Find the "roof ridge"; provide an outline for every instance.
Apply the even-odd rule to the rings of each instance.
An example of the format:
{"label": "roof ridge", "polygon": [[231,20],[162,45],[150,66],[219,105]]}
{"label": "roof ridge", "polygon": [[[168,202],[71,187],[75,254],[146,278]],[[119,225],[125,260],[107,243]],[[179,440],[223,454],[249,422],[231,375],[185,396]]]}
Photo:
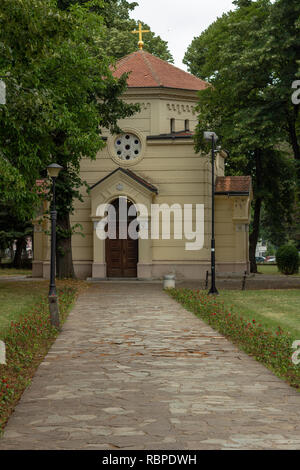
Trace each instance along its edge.
{"label": "roof ridge", "polygon": [[154,79],[158,85],[158,86],[162,86],[162,84],[160,80],[158,75],[156,73],[147,57],[144,56],[145,50],[143,54],[142,52],[142,57],[144,61],[149,68],[152,75]]}
{"label": "roof ridge", "polygon": [[157,188],[149,181],[145,178],[141,176],[135,172],[131,170],[128,168],[124,168],[120,167],[120,169],[128,174],[132,175],[132,177],[133,177],[141,182],[145,184],[149,187],[150,187],[154,190],[157,191]]}
{"label": "roof ridge", "polygon": [[132,54],[136,54],[140,52],[138,51],[140,50],[129,53],[122,57],[116,60],[115,64],[117,65],[118,64],[121,62],[125,61],[128,57],[134,55]]}

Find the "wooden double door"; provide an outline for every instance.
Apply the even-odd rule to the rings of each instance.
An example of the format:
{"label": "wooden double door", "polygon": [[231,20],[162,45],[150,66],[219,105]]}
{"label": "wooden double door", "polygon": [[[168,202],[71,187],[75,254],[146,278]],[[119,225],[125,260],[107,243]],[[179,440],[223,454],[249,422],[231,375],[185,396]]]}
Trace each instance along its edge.
{"label": "wooden double door", "polygon": [[[137,278],[138,249],[138,240],[131,239],[128,234],[128,227],[131,221],[135,219],[135,216],[129,217],[127,215],[127,220],[122,220],[119,213],[119,199],[113,202],[116,212],[116,223],[115,232],[116,238],[106,238],[106,255],[107,277],[112,278]],[[133,204],[129,201],[127,201],[127,209]],[[120,237],[120,233],[124,237],[124,234],[127,234],[127,238],[121,238]]]}

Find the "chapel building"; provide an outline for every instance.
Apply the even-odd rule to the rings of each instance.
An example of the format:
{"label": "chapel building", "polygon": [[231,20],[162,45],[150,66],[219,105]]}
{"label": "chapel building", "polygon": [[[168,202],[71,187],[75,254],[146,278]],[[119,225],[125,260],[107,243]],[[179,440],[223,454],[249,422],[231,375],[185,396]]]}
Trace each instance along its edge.
{"label": "chapel building", "polygon": [[[129,71],[128,87],[123,97],[125,102],[140,104],[140,111],[131,117],[118,121],[123,134],[113,135],[103,131],[107,146],[98,153],[96,160],[83,159],[81,165],[81,177],[90,185],[90,193],[84,192],[84,203],[77,201],[75,211],[71,218],[71,224],[81,224],[84,236],[73,234],[72,243],[74,269],[78,278],[108,279],[112,278],[160,279],[166,274],[174,273],[177,279],[204,279],[206,271],[210,271],[211,245],[212,175],[211,154],[195,153],[193,135],[197,121],[195,110],[198,101],[197,92],[207,86],[202,80],[142,50],[138,50],[118,61],[114,73],[117,78]],[[242,273],[249,270],[249,237],[250,207],[252,195],[251,180],[249,176],[224,177],[226,152],[216,152],[215,171],[215,227],[216,249],[216,273]],[[187,245],[192,240],[181,238],[174,236],[174,219],[178,223],[178,213],[171,214],[171,236],[167,239],[163,237],[160,227],[158,238],[121,239],[118,231],[115,239],[100,239],[96,229],[104,216],[99,209],[103,204],[113,204],[116,210],[123,199],[139,213],[139,229],[150,234],[153,222],[151,208],[153,204],[176,206],[193,205],[191,225],[195,231],[196,205],[203,205],[203,246],[196,250],[188,250]],[[33,276],[49,278],[50,266],[50,239],[40,225],[35,223]],[[138,211],[140,205],[147,209],[142,214]]]}

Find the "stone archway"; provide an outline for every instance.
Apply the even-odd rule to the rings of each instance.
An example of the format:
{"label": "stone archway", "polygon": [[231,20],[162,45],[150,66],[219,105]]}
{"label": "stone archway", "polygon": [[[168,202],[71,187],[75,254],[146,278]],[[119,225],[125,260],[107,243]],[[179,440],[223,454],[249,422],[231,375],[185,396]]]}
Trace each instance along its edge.
{"label": "stone archway", "polygon": [[[92,278],[97,279],[103,279],[107,278],[107,274],[106,241],[101,239],[97,235],[97,224],[103,219],[104,214],[100,215],[98,209],[101,205],[109,204],[119,197],[125,197],[133,203],[138,209],[140,226],[145,230],[150,230],[151,224],[151,204],[158,191],[153,185],[131,171],[122,168],[118,168],[91,187],[91,218],[94,224],[93,237],[93,255]],[[137,273],[135,277],[139,279],[151,279],[153,262],[152,257],[152,243],[150,238],[146,239],[139,238],[138,243],[138,252]],[[146,213],[141,213],[140,206],[146,207]],[[120,250],[120,247],[116,249]]]}

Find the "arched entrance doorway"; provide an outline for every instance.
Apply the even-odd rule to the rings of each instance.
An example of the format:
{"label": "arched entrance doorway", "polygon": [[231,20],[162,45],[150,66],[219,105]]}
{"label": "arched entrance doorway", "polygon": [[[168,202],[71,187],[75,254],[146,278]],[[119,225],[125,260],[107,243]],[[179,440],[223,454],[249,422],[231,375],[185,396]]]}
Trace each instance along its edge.
{"label": "arched entrance doorway", "polygon": [[[138,240],[130,238],[128,231],[128,226],[136,217],[136,212],[133,203],[126,198],[117,198],[111,203],[115,210],[115,224],[113,238],[108,237],[105,243],[105,247],[107,271],[107,278],[137,278],[138,249]],[[130,207],[131,216],[128,216],[128,211]],[[110,213],[109,218],[110,223],[114,222],[110,219]]]}

